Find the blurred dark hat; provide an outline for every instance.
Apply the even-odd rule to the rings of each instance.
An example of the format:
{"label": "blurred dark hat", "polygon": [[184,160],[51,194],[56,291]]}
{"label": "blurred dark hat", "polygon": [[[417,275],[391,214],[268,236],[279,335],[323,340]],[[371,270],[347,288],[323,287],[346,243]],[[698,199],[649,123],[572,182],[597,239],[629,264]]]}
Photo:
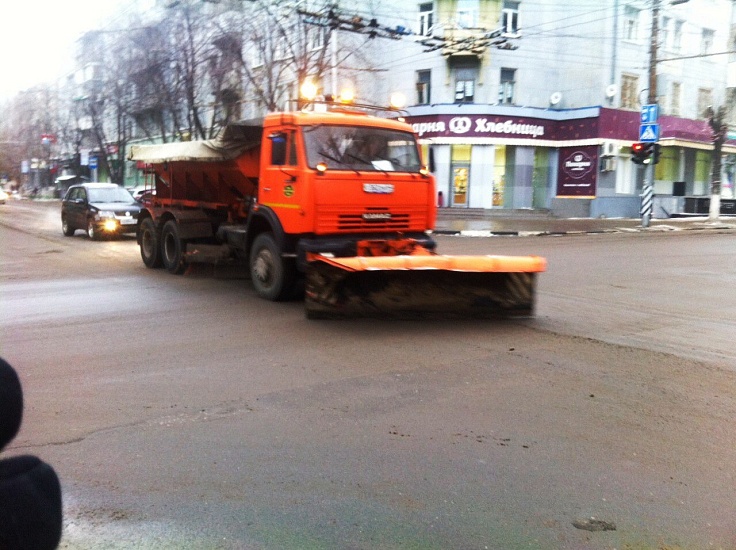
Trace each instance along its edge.
{"label": "blurred dark hat", "polygon": [[0,451],[17,435],[22,421],[23,403],[22,389],[20,381],[16,372],[7,362],[0,358]]}

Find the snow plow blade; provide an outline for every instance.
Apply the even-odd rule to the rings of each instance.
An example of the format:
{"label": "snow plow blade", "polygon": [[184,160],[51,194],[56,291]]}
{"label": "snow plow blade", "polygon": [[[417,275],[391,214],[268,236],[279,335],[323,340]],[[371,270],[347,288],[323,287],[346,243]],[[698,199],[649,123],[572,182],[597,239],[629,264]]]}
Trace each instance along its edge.
{"label": "snow plow blade", "polygon": [[546,270],[546,260],[540,257],[411,255],[337,258],[313,255],[307,267],[305,293],[306,316],[311,319],[322,319],[354,317],[437,318],[485,318],[524,317],[533,315],[535,303],[536,274]]}

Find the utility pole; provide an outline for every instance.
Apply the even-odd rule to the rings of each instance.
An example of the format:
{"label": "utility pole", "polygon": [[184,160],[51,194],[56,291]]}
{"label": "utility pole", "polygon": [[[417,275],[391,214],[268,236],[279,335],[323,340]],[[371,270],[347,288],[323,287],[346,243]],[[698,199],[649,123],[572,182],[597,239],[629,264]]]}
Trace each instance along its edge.
{"label": "utility pole", "polygon": [[[651,28],[649,70],[648,105],[657,105],[657,63],[659,24],[660,0],[652,0],[652,19]],[[643,184],[641,213],[642,221],[642,227],[649,227],[652,214],[653,198],[654,162],[651,162],[645,166],[645,175]]]}

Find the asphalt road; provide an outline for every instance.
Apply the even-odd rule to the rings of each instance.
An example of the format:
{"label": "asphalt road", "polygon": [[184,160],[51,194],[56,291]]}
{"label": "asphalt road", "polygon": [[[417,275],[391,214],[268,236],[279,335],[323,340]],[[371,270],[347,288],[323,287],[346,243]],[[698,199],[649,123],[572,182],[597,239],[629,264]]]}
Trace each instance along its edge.
{"label": "asphalt road", "polygon": [[[3,455],[35,453],[55,467],[63,483],[65,520],[62,548],[239,549],[515,549],[669,549],[736,548],[736,321],[736,234],[726,231],[513,238],[438,238],[441,253],[541,254],[549,259],[549,271],[540,277],[537,318],[523,321],[306,321],[300,302],[274,304],[261,301],[237,271],[199,272],[179,277],[143,267],[134,239],[91,242],[80,232],[73,238],[62,237],[57,205],[25,202],[0,205],[0,354],[20,371],[27,407],[21,432]],[[593,516],[616,530],[589,531],[583,521]]]}

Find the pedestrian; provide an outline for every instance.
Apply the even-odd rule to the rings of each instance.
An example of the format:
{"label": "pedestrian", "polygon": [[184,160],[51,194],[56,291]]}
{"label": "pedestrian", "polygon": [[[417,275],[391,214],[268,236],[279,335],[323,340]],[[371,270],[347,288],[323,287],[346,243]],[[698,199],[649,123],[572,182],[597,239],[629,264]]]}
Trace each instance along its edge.
{"label": "pedestrian", "polygon": [[[0,550],[54,550],[60,542],[62,529],[62,502],[60,482],[53,468],[36,457],[29,454],[0,459]],[[17,372],[0,357],[0,452],[12,441],[19,431],[22,419],[23,407],[22,387]]]}

